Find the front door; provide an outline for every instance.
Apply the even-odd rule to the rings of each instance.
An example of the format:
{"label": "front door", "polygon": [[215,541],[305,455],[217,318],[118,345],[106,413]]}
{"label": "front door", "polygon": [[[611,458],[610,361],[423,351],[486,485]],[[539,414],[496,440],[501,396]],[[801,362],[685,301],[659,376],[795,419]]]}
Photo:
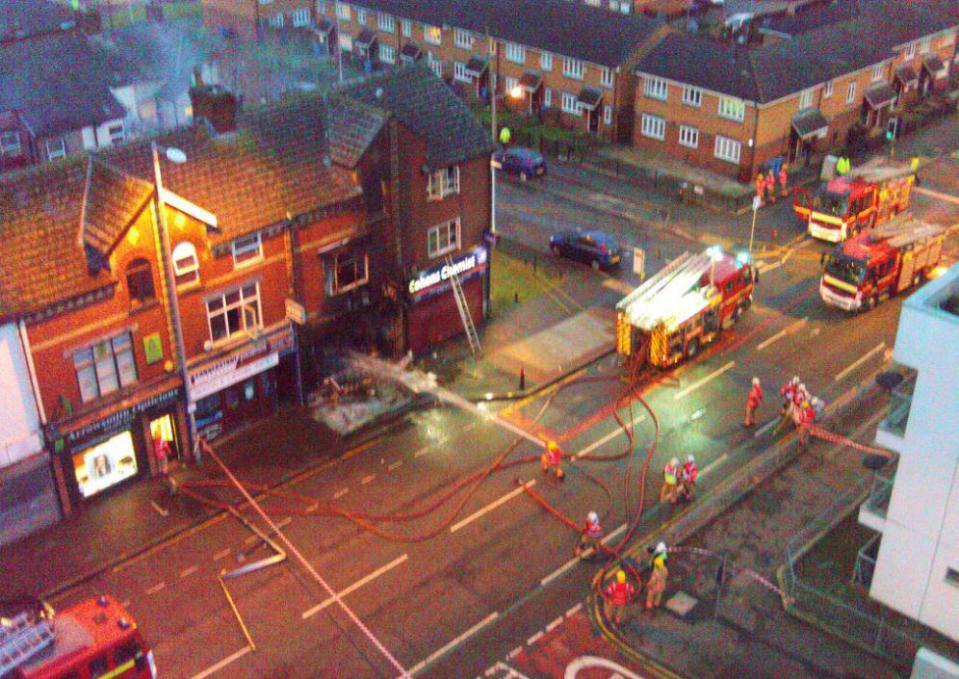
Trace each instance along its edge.
{"label": "front door", "polygon": [[168,443],[170,451],[169,459],[174,460],[180,458],[181,452],[177,436],[177,432],[172,414],[167,414],[150,421],[149,428],[151,435],[151,441],[156,433],[160,434],[164,441]]}
{"label": "front door", "polygon": [[594,134],[598,133],[599,111],[599,107],[596,108],[588,112],[588,129],[589,133]]}

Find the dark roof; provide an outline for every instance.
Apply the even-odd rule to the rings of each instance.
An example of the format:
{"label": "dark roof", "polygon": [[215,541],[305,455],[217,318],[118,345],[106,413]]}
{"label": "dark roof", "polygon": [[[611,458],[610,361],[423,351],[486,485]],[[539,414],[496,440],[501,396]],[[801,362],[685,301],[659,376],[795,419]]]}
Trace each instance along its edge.
{"label": "dark roof", "polygon": [[323,33],[329,33],[333,29],[334,25],[333,21],[327,18],[322,18],[317,22],[316,29]]}
{"label": "dark roof", "polygon": [[368,47],[376,41],[377,35],[375,30],[369,28],[365,28],[355,37],[355,42],[359,45]]}
{"label": "dark roof", "polygon": [[382,110],[342,95],[331,98],[328,109],[328,114],[330,153],[334,163],[353,169],[382,128],[389,114]]}
{"label": "dark roof", "polygon": [[47,0],[3,0],[0,4],[0,38],[21,39],[32,36],[72,29],[75,25],[74,13],[61,3],[51,2]]}
{"label": "dark roof", "polygon": [[645,55],[635,70],[756,102],[767,103],[891,58],[895,47],[934,33],[959,25],[959,8],[940,12],[938,0],[916,0],[902,4],[895,0],[871,0],[861,5],[862,11],[851,18],[808,31],[793,38],[769,43],[753,48],[682,34],[669,35]]}
{"label": "dark roof", "polygon": [[353,98],[388,112],[427,144],[427,165],[433,170],[489,154],[493,148],[486,131],[458,96],[424,64],[412,64],[387,72],[346,88],[343,92]]}
{"label": "dark roof", "polygon": [[881,83],[867,88],[864,93],[865,98],[870,107],[877,109],[889,104],[893,102],[896,98],[896,92],[890,84],[886,83]]}
{"label": "dark roof", "polygon": [[793,36],[828,25],[851,18],[857,14],[859,10],[857,0],[832,0],[832,2],[816,2],[799,6],[793,15],[786,12],[779,12],[765,16],[760,19],[760,29]]}
{"label": "dark roof", "polygon": [[496,38],[609,67],[622,66],[664,23],[640,14],[624,15],[602,8],[589,6],[580,1],[558,0],[351,0],[351,4],[436,26],[451,26],[483,34],[487,33]]}
{"label": "dark roof", "polygon": [[596,88],[590,87],[583,87],[579,93],[577,101],[581,106],[590,110],[594,110],[598,105],[602,99],[603,95],[602,91]]}
{"label": "dark roof", "polygon": [[943,69],[944,65],[941,59],[934,55],[924,57],[922,64],[928,71],[934,75]]}
{"label": "dark roof", "polygon": [[534,92],[542,85],[543,77],[539,71],[533,70],[526,70],[519,80],[519,85],[528,92]]}
{"label": "dark roof", "polygon": [[[164,187],[218,217],[218,231],[210,235],[211,243],[222,243],[265,227],[360,195],[361,191],[346,171],[333,167],[326,138],[327,125],[324,99],[315,95],[304,95],[264,107],[241,117],[236,132],[213,138],[203,125],[160,136],[161,145],[182,149],[188,158],[184,164],[173,164],[160,157]],[[153,182],[153,173],[149,142],[144,140],[103,152],[107,162],[135,176]]]}
{"label": "dark roof", "polygon": [[466,72],[469,74],[477,77],[481,76],[488,66],[489,61],[487,57],[477,56],[472,56],[469,60],[466,66]]}
{"label": "dark roof", "polygon": [[896,76],[902,84],[909,84],[918,80],[918,76],[911,65],[902,65],[896,69]]}
{"label": "dark roof", "polygon": [[421,47],[414,41],[411,41],[405,44],[401,50],[401,55],[413,58],[418,58],[422,51]]}
{"label": "dark roof", "polygon": [[110,120],[125,118],[125,110],[109,90],[110,81],[101,54],[90,46],[82,33],[52,33],[43,37],[0,44],[0,111],[18,111],[33,133],[39,137],[57,135]]}
{"label": "dark roof", "polygon": [[132,177],[89,156],[80,224],[80,239],[85,247],[97,253],[105,260],[126,229],[136,218],[153,195],[152,183]]}
{"label": "dark roof", "polygon": [[828,122],[819,109],[806,109],[793,116],[792,121],[792,126],[800,137],[804,139],[829,127]]}

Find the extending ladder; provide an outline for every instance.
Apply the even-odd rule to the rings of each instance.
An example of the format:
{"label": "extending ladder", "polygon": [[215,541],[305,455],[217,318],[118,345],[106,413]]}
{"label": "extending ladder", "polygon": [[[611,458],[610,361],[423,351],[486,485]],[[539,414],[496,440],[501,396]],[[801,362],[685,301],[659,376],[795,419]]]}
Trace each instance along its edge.
{"label": "extending ladder", "polygon": [[0,677],[17,667],[50,644],[54,638],[54,632],[52,624],[49,620],[40,620],[34,622],[25,611],[11,619],[8,624],[0,624]]}
{"label": "extending ladder", "polygon": [[447,257],[446,261],[451,270],[450,281],[454,296],[461,319],[463,323],[466,335],[471,351],[474,355],[481,351],[481,346],[477,331],[474,323],[458,276],[453,270],[453,263],[451,257]]}

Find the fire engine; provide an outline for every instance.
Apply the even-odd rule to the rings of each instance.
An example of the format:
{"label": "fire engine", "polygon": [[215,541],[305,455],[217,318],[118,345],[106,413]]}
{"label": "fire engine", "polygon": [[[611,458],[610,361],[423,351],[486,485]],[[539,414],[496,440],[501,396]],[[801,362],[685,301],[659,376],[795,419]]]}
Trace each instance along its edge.
{"label": "fire engine", "polygon": [[669,367],[698,353],[701,348],[715,340],[719,333],[732,325],[751,304],[755,285],[758,280],[755,269],[745,256],[734,257],[713,246],[697,256],[686,252],[647,280],[617,304],[617,352],[641,365],[647,363],[660,368]]}
{"label": "fire engine", "polygon": [[820,295],[826,304],[849,311],[872,308],[880,301],[918,284],[927,277],[940,261],[944,236],[944,228],[918,221],[908,215],[904,215],[882,226],[837,245],[832,254],[822,256],[823,270],[820,285]]}
{"label": "fire engine", "polygon": [[815,238],[836,243],[858,234],[861,230],[874,227],[909,208],[915,174],[909,163],[897,162],[878,158],[824,183],[813,194],[809,189],[797,187],[794,193],[793,209],[796,215],[808,225],[808,233]]}
{"label": "fire engine", "polygon": [[90,679],[98,677],[142,679],[156,679],[156,670],[152,652],[144,641],[136,624],[124,609],[111,596],[99,596],[57,613],[47,606],[43,612],[25,611],[10,619],[0,619],[0,677],[7,679]]}

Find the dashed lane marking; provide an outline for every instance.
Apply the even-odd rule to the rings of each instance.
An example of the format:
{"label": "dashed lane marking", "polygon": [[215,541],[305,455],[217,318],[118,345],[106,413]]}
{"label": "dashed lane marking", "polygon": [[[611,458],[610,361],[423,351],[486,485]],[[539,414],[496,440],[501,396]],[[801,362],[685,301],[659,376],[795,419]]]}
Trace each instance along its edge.
{"label": "dashed lane marking", "polygon": [[166,582],[161,582],[145,590],[146,595],[152,595],[162,590],[166,587]]}
{"label": "dashed lane marking", "polygon": [[[362,578],[338,593],[337,597],[342,598],[365,585],[408,560],[408,554],[404,554]],[[336,602],[336,597],[331,596],[319,604],[303,612],[301,617],[305,620]]]}
{"label": "dashed lane marking", "polygon": [[[260,536],[256,534],[253,534],[244,539],[244,544],[250,545],[255,543],[261,540]],[[276,525],[277,528],[282,528],[288,525],[292,522],[292,517],[285,517],[277,522]]]}
{"label": "dashed lane marking", "polygon": [[199,570],[199,565],[194,565],[180,572],[180,578],[185,578],[191,575]]}
{"label": "dashed lane marking", "polygon": [[551,632],[563,623],[564,619],[561,615],[546,626],[545,631],[547,633]]}
{"label": "dashed lane marking", "polygon": [[413,457],[416,458],[420,457],[428,453],[430,449],[430,446],[424,446],[413,453]]}
{"label": "dashed lane marking", "polygon": [[250,646],[246,646],[215,664],[195,675],[190,679],[204,679],[227,666],[247,654],[252,650]]}
{"label": "dashed lane marking", "polygon": [[606,544],[611,540],[614,539],[627,528],[627,523],[623,523],[623,524],[605,536],[601,539],[601,543]]}
{"label": "dashed lane marking", "polygon": [[545,587],[551,582],[572,568],[580,561],[580,557],[574,557],[548,575],[541,579],[541,586]]}
{"label": "dashed lane marking", "polygon": [[522,646],[518,646],[507,654],[507,659],[512,660],[522,652],[523,648]]}
{"label": "dashed lane marking", "polygon": [[376,474],[372,474],[367,476],[366,476],[361,479],[361,485],[365,485],[371,482],[372,481],[376,478]]}
{"label": "dashed lane marking", "polygon": [[[622,428],[618,428],[588,446],[574,455],[577,459],[589,453],[618,435],[624,435]],[[645,420],[645,414],[640,414],[633,419],[627,426],[633,426]]]}
{"label": "dashed lane marking", "polygon": [[493,612],[477,623],[460,635],[415,665],[410,670],[410,674],[414,675],[438,658],[439,658],[484,628],[498,617],[498,612]]}
{"label": "dashed lane marking", "polygon": [[527,645],[532,645],[541,639],[544,635],[544,631],[539,631],[531,636],[527,641]]}
{"label": "dashed lane marking", "polygon": [[722,455],[709,464],[700,472],[700,476],[704,476],[711,471],[719,466],[723,464],[727,461],[729,457],[728,453],[723,453]]}
{"label": "dashed lane marking", "polygon": [[403,462],[404,461],[400,460],[393,463],[388,466],[388,471],[392,471],[402,466]]}
{"label": "dashed lane marking", "polygon": [[537,481],[531,480],[522,485],[467,517],[450,527],[450,533],[456,532],[473,521],[479,518],[513,498],[524,492],[526,488],[532,487]]}
{"label": "dashed lane marking", "polygon": [[213,555],[213,560],[216,561],[220,560],[226,557],[231,553],[231,549],[227,548]]}
{"label": "dashed lane marking", "polygon": [[583,605],[582,603],[578,603],[566,611],[565,615],[567,618],[571,617],[577,613],[581,609]]}
{"label": "dashed lane marking", "polygon": [[686,388],[681,390],[674,395],[674,401],[678,401],[690,393],[700,388],[709,382],[735,366],[735,361],[730,361],[725,365],[718,369]]}
{"label": "dashed lane marking", "polygon": [[836,375],[834,379],[837,382],[841,380],[847,375],[856,369],[876,354],[882,351],[886,346],[884,340],[856,361]]}
{"label": "dashed lane marking", "polygon": [[779,332],[764,341],[757,346],[757,350],[761,351],[771,344],[800,329],[804,324],[808,322],[808,317],[805,317],[791,324]]}
{"label": "dashed lane marking", "polygon": [[344,488],[339,490],[333,495],[334,500],[335,499],[339,499],[339,498],[344,496],[349,492],[349,488]]}

